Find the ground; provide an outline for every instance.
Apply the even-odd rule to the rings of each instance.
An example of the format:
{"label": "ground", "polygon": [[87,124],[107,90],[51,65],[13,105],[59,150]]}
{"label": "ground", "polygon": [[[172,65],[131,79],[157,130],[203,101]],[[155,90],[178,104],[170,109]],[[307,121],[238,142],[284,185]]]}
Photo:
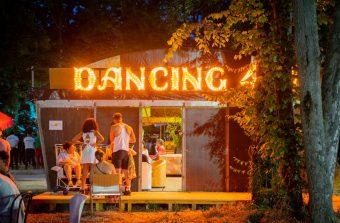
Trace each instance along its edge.
{"label": "ground", "polygon": [[[81,222],[110,222],[131,223],[129,222],[138,223],[144,223],[158,222],[162,223],[197,222],[227,222],[229,223],[236,222],[234,223],[247,222],[249,216],[256,212],[252,209],[249,203],[240,202],[234,205],[223,206],[219,209],[213,208],[206,210],[198,210],[196,211],[186,210],[175,212],[160,211],[136,212],[118,212],[114,211],[98,212],[97,211],[93,217],[87,211],[82,215]],[[69,214],[65,213],[40,213],[38,214],[29,214],[28,219],[28,223],[43,222],[50,223],[69,222]]]}
{"label": "ground", "polygon": [[[103,212],[96,212],[92,218],[87,208],[86,207],[82,215],[81,222],[132,222],[137,223],[148,222],[146,223],[157,222],[163,223],[167,222],[171,223],[184,222],[212,222],[216,223],[223,222],[260,222],[264,223],[268,222],[286,222],[293,223],[297,221],[287,219],[279,213],[273,213],[269,211],[257,210],[253,208],[249,202],[241,202],[233,205],[223,206],[219,209],[206,207],[207,210],[196,210],[198,211],[185,210],[174,212],[168,212],[160,209],[156,206],[150,211],[120,212],[110,210]],[[25,191],[33,189],[34,194],[46,191],[46,183],[43,170],[19,170],[17,171],[13,171],[19,187],[21,191]],[[64,212],[52,213],[30,213],[28,216],[28,223],[43,222],[50,223],[69,222],[69,215],[65,208]],[[334,195],[340,195],[340,167],[338,167],[336,173],[334,181]]]}

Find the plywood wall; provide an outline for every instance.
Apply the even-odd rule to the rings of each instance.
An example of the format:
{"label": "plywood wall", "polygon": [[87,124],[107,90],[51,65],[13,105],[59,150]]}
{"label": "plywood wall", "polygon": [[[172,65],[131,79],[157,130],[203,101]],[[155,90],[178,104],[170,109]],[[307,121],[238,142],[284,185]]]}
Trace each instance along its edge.
{"label": "plywood wall", "polygon": [[[81,126],[83,122],[86,118],[93,117],[93,108],[41,108],[40,114],[42,134],[43,138],[42,142],[44,143],[46,162],[45,164],[48,171],[48,185],[49,189],[53,188],[56,182],[56,176],[53,171],[49,170],[56,165],[56,161],[54,145],[57,144],[62,143],[66,140],[71,140],[77,133],[81,131]],[[63,121],[63,130],[49,130],[49,120],[59,120]]]}
{"label": "plywood wall", "polygon": [[[247,172],[249,168],[249,165],[244,165],[234,160],[236,159],[241,161],[248,162],[249,160],[248,149],[251,144],[250,138],[246,136],[243,130],[239,125],[239,124],[232,120],[229,120],[229,163],[231,167],[229,167],[230,179],[229,187],[231,191],[249,191],[249,178],[247,173],[239,173],[232,170],[232,168],[242,171],[244,170]],[[230,108],[229,111],[231,115],[236,113],[238,110],[235,108]]]}
{"label": "plywood wall", "polygon": [[[225,109],[213,108],[186,108],[185,114],[186,136],[186,146],[184,151],[186,151],[186,159],[185,163],[186,169],[186,191],[226,191],[225,170],[225,152],[226,146],[225,142],[226,137],[225,126]],[[215,147],[210,144],[211,141],[215,141]],[[205,132],[198,133],[200,129]],[[209,131],[213,133],[212,136]]]}

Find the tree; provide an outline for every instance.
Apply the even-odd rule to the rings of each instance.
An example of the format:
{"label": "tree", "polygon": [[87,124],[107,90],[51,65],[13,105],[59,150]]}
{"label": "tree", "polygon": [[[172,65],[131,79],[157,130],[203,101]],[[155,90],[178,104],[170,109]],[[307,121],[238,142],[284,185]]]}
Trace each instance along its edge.
{"label": "tree", "polygon": [[[176,29],[178,22],[197,19],[198,12],[209,13],[213,10],[219,10],[226,4],[217,0],[208,1],[200,0],[171,1],[163,0],[95,0],[91,1],[81,0],[1,0],[0,5],[0,25],[2,29],[0,33],[0,48],[1,52],[0,59],[0,109],[13,117],[18,111],[18,104],[21,99],[31,100],[37,94],[44,94],[43,92],[48,86],[48,67],[67,67],[82,66],[109,57],[130,52],[158,48],[165,48],[168,36]],[[34,92],[31,88],[31,66],[34,67],[36,87],[45,89],[38,89]]]}
{"label": "tree", "polygon": [[0,33],[0,48],[1,52],[0,57],[0,109],[14,117],[17,110],[19,99],[26,96],[31,86],[31,67],[45,67],[46,63],[46,60],[44,56],[49,47],[49,40],[45,33],[38,24],[35,24],[35,5],[34,1],[18,1],[4,0],[0,2],[0,25],[2,30]]}
{"label": "tree", "polygon": [[338,148],[340,129],[340,1],[335,1],[333,30],[329,40],[329,45],[327,49],[325,66],[321,84],[320,72],[321,68],[316,2],[313,0],[294,0],[294,7],[295,29],[298,68],[300,80],[300,92],[303,130],[309,186],[309,191],[310,201],[309,205],[311,216],[313,222],[335,222],[332,204],[333,185]]}
{"label": "tree", "polygon": [[[241,112],[234,117],[241,125],[256,144],[256,150],[260,156],[254,159],[255,161],[262,157],[270,159],[273,170],[279,173],[278,178],[272,179],[272,187],[277,187],[275,199],[279,198],[280,190],[285,192],[285,202],[289,206],[288,210],[297,216],[295,210],[302,208],[301,191],[302,187],[300,173],[303,162],[301,158],[300,128],[294,123],[293,104],[297,102],[292,82],[295,68],[295,55],[293,46],[291,13],[292,9],[292,1],[231,1],[230,5],[227,10],[209,15],[200,23],[185,23],[174,33],[168,42],[171,47],[166,58],[171,58],[173,52],[180,48],[185,40],[191,39],[195,41],[198,48],[207,53],[212,53],[211,48],[236,48],[238,59],[245,55],[251,55],[256,57],[257,77],[254,90],[249,86],[232,90],[219,97],[209,97],[212,99],[242,108]],[[316,19],[316,5],[310,6],[311,1],[297,1],[299,5],[298,10],[301,22],[296,28],[299,52],[299,71],[302,84],[301,98],[307,158],[307,164],[311,197],[311,216],[316,223],[323,218],[332,220],[332,189],[336,155],[338,147],[339,133],[339,43],[339,14],[335,19],[331,44],[328,52],[321,98],[321,89],[317,90],[320,86],[320,63],[317,34],[318,30]],[[255,170],[253,174],[253,180],[258,177]],[[259,194],[253,190],[255,199]],[[307,4],[307,13],[302,13]],[[320,1],[329,5],[330,1]],[[339,13],[338,5],[335,12]],[[255,163],[261,166],[261,161]],[[306,120],[306,111],[309,115]],[[312,78],[306,76],[313,74]]]}

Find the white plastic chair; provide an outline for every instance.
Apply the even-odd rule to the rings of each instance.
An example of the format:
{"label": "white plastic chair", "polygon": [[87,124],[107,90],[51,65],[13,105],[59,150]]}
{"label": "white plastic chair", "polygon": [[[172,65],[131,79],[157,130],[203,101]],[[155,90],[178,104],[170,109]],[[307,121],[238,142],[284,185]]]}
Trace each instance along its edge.
{"label": "white plastic chair", "polygon": [[142,162],[142,190],[149,190],[150,192],[152,185],[152,168],[151,164],[150,164],[146,162]]}

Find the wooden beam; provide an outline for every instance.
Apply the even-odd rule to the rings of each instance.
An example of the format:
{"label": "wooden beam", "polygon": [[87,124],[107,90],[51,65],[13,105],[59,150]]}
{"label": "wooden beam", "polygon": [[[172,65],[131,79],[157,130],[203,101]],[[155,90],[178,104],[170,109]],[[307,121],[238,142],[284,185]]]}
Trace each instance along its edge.
{"label": "wooden beam", "polygon": [[226,145],[225,158],[225,166],[226,170],[225,171],[226,177],[225,181],[226,185],[226,191],[229,192],[230,190],[230,155],[229,148],[230,140],[229,135],[230,137],[229,119],[227,116],[228,114],[229,116],[229,108],[226,108],[225,128],[225,141]]}
{"label": "wooden beam", "polygon": [[182,108],[182,133],[183,131],[182,138],[182,191],[186,191],[186,112],[185,103],[183,103]]}
{"label": "wooden beam", "polygon": [[41,145],[43,161],[44,165],[44,170],[46,178],[47,188],[50,189],[51,189],[50,180],[48,179],[49,173],[46,151],[44,137],[42,126],[41,115],[41,110],[40,105],[39,103],[35,103],[35,104],[37,115],[38,128]]}
{"label": "wooden beam", "polygon": [[95,104],[97,108],[98,107],[140,107],[138,106],[147,107],[182,107],[184,103],[188,107],[221,107],[217,102],[203,101],[198,101],[176,100],[38,100],[36,103],[42,108],[64,108],[87,107],[94,107]]}

